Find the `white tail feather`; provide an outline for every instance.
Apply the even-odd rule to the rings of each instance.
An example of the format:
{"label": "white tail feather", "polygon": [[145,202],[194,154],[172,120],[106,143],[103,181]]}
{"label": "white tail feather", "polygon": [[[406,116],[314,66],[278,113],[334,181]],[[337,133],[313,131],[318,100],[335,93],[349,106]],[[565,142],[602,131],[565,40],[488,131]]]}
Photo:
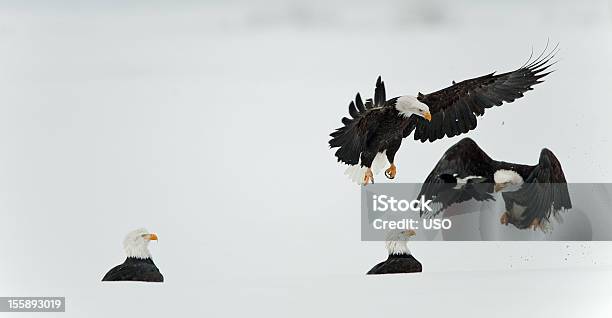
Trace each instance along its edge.
{"label": "white tail feather", "polygon": [[[361,161],[356,165],[352,165],[348,167],[345,171],[345,175],[346,175],[354,182],[358,184],[363,184],[363,183],[367,169],[367,167],[361,167]],[[372,163],[371,168],[374,175],[376,175],[385,167],[389,164],[386,154],[386,150],[378,153],[375,157]]]}

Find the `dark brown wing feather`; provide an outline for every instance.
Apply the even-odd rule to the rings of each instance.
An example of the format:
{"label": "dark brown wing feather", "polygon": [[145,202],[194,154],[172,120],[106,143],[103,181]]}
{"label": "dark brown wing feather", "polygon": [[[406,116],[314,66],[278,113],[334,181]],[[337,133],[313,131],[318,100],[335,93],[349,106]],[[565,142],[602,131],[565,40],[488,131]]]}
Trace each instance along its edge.
{"label": "dark brown wing feather", "polygon": [[374,100],[368,99],[364,104],[359,93],[356,96],[355,101],[351,101],[349,105],[349,113],[351,118],[346,117],[342,118],[343,127],[338,128],[329,135],[333,138],[329,141],[330,148],[340,148],[334,153],[339,161],[350,165],[354,165],[359,163],[361,152],[365,150],[369,138],[375,133],[383,115],[383,110],[386,100],[384,83],[379,75],[376,85]]}
{"label": "dark brown wing feather", "polygon": [[543,220],[549,220],[551,215],[556,216],[562,211],[571,209],[572,205],[567,183],[560,163],[554,154],[549,149],[542,149],[539,162],[530,175],[525,179],[525,183],[518,191],[507,193],[503,193],[504,200],[511,200],[520,205],[525,207],[521,219],[515,225],[519,228],[527,228],[534,219]]}
{"label": "dark brown wing feather", "polygon": [[404,138],[414,131],[414,139],[423,142],[427,140],[431,142],[446,136],[451,137],[468,132],[476,127],[477,123],[476,116],[484,115],[485,109],[495,106],[500,106],[505,102],[509,103],[523,96],[526,91],[532,90],[532,86],[544,82],[540,79],[552,72],[545,72],[553,63],[549,63],[558,50],[556,46],[551,52],[545,55],[546,49],[532,62],[514,71],[497,75],[493,73],[460,82],[436,92],[424,95],[419,93],[418,100],[428,105],[432,118],[431,123],[418,116],[412,116],[410,123],[404,131]]}

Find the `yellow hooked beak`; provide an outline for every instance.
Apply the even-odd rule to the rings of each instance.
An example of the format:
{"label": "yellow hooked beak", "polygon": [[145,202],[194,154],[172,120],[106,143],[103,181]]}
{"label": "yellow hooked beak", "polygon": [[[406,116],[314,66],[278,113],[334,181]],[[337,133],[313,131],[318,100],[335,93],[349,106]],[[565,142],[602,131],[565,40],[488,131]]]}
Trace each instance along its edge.
{"label": "yellow hooked beak", "polygon": [[498,183],[496,183],[494,187],[494,192],[498,192],[502,190],[504,188],[504,184]]}
{"label": "yellow hooked beak", "polygon": [[405,230],[405,234],[409,236],[409,237],[417,235],[415,234],[417,233],[413,230],[411,229],[406,231]]}
{"label": "yellow hooked beak", "polygon": [[431,121],[432,117],[431,113],[429,112],[425,112],[423,115],[423,116],[427,121]]}
{"label": "yellow hooked beak", "polygon": [[145,235],[145,238],[149,240],[158,240],[158,238],[156,234],[154,233],[149,234]]}

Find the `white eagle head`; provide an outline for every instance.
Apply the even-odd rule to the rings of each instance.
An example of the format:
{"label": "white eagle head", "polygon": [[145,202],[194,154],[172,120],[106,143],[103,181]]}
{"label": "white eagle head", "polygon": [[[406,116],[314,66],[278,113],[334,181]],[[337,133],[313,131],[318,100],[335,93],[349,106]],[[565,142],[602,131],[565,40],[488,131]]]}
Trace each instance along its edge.
{"label": "white eagle head", "polygon": [[394,230],[390,231],[387,235],[386,242],[386,246],[389,255],[411,254],[407,246],[407,241],[413,236],[417,234],[414,230],[410,229],[411,230]]}
{"label": "white eagle head", "polygon": [[524,182],[523,178],[515,171],[509,170],[500,169],[495,172],[494,175],[495,189],[494,187],[495,192],[510,192],[518,190]]}
{"label": "white eagle head", "polygon": [[419,101],[416,97],[406,95],[398,97],[395,106],[398,111],[405,117],[409,117],[413,114],[424,118],[430,122],[432,117],[427,105]]}
{"label": "white eagle head", "polygon": [[149,233],[146,229],[142,228],[129,232],[126,236],[123,242],[123,246],[127,257],[130,257],[144,259],[151,258],[151,255],[148,249],[148,245],[151,240],[158,240],[157,235],[153,233]]}

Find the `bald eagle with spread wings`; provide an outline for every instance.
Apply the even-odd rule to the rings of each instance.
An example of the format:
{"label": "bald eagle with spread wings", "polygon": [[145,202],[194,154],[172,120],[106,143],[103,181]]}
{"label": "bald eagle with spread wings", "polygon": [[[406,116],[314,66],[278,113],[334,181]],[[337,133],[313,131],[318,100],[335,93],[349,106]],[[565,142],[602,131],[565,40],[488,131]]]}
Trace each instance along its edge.
{"label": "bald eagle with spread wings", "polygon": [[450,206],[471,200],[482,201],[494,200],[493,193],[500,193],[505,205],[505,210],[500,218],[500,223],[504,225],[512,224],[519,229],[525,229],[529,228],[547,230],[551,222],[551,217],[561,220],[561,212],[569,211],[572,207],[571,199],[565,176],[560,162],[550,149],[545,148],[541,150],[538,163],[534,165],[528,165],[494,160],[478,146],[476,142],[469,138],[464,138],[447,150],[423,183],[418,198],[422,195],[425,199],[432,200],[432,205],[436,206],[430,216],[434,216]]}
{"label": "bald eagle with spread wings", "polygon": [[492,73],[457,83],[453,82],[451,86],[429,94],[418,93],[417,97],[407,95],[386,99],[385,85],[380,76],[376,83],[374,98],[363,101],[359,93],[349,105],[349,117],[342,118],[342,126],[329,135],[333,138],[329,142],[330,148],[338,148],[335,153],[338,161],[350,166],[345,172],[353,181],[365,185],[374,181],[374,175],[389,163],[390,167],[385,172],[386,178],[395,179],[397,169],[394,163],[395,155],[399,149],[403,139],[413,133],[415,140],[432,142],[446,136],[452,137],[466,133],[476,128],[477,124],[476,117],[485,114],[485,109],[511,102],[521,97],[535,85],[543,82],[542,78],[552,72],[547,70],[552,64],[551,60],[557,52],[558,44],[547,54],[548,44],[541,54],[532,61],[531,56],[523,66],[514,71],[498,74]]}

